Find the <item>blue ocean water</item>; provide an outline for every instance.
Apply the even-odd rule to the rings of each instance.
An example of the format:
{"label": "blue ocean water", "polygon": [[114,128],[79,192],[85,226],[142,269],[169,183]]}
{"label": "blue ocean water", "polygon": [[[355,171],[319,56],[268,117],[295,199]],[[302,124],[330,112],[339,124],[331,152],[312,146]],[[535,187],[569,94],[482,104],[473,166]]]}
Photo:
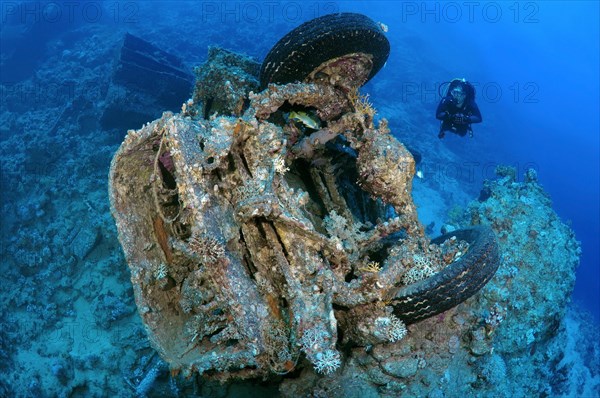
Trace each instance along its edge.
{"label": "blue ocean water", "polygon": [[[358,12],[386,25],[392,51],[385,67],[363,89],[378,110],[378,117],[388,118],[393,135],[422,154],[423,180],[415,182],[415,198],[421,220],[436,236],[454,206],[465,207],[479,196],[484,180],[495,179],[495,167],[504,164],[516,167],[518,181],[532,167],[559,217],[572,228],[581,246],[581,256],[572,297],[578,311],[591,312],[596,329],[600,320],[600,159],[599,6],[597,2],[431,2],[391,1],[247,2],[211,1],[190,2],[96,1],[4,1],[0,6],[1,81],[0,138],[4,156],[1,168],[2,223],[1,228],[2,271],[7,279],[2,288],[0,350],[0,396],[56,396],[90,396],[103,384],[108,392],[125,379],[125,388],[136,380],[137,393],[157,380],[167,384],[165,375],[146,378],[136,370],[155,362],[157,355],[149,344],[136,312],[129,272],[118,242],[106,195],[109,163],[129,128],[140,129],[143,119],[125,128],[104,127],[102,120],[113,94],[109,85],[123,36],[128,32],[181,59],[189,73],[206,60],[208,46],[218,46],[262,60],[278,39],[303,22],[333,12]],[[435,113],[439,85],[460,76],[474,83],[484,123],[474,125],[474,138],[449,135],[440,141]],[[118,347],[126,347],[131,358],[128,368],[107,370],[118,357]],[[119,396],[134,396],[133,387]]]}
{"label": "blue ocean water", "polygon": [[[369,7],[369,16],[390,22],[390,40],[408,30],[425,42],[423,58],[429,58],[447,71],[449,78],[464,77],[477,84],[478,102],[485,123],[474,127],[481,142],[465,143],[463,139],[450,144],[454,150],[465,149],[464,158],[483,165],[474,174],[484,178],[491,177],[485,164],[502,162],[515,166],[521,175],[529,166],[536,169],[542,184],[552,198],[555,210],[563,220],[571,222],[582,245],[581,265],[578,271],[574,298],[600,319],[599,170],[599,138],[598,3],[582,1],[570,3],[568,8],[563,2],[533,3],[520,2],[510,3],[497,2],[483,3],[467,7],[453,3],[423,3],[405,2],[394,8],[391,2],[382,3],[379,8]],[[417,97],[429,104],[432,79],[423,74],[415,79],[404,81],[407,100]],[[384,76],[401,74],[401,71],[383,70]],[[352,9],[360,12],[360,5],[355,3]],[[390,63],[400,54],[392,54]]]}

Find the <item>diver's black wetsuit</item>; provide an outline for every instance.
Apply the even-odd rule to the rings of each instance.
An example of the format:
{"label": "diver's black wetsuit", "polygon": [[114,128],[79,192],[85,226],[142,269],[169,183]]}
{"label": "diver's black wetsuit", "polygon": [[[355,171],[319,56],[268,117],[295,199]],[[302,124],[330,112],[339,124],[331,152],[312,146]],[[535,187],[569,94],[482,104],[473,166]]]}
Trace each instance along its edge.
{"label": "diver's black wetsuit", "polygon": [[[471,123],[480,123],[482,120],[481,114],[476,103],[472,100],[465,100],[462,107],[458,107],[453,97],[449,95],[441,99],[436,111],[436,119],[443,121],[440,130],[440,138],[443,137],[443,133],[447,131],[457,134],[464,137],[468,131],[471,131]],[[460,117],[455,117],[458,115],[463,115],[462,121]]]}

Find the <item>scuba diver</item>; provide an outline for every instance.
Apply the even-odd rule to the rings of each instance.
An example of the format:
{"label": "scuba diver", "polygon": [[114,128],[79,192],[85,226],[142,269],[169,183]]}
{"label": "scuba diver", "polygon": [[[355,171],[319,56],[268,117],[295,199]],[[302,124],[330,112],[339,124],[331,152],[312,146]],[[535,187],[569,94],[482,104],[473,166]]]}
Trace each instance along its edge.
{"label": "scuba diver", "polygon": [[[436,110],[436,118],[442,121],[441,124],[438,138],[442,139],[448,131],[461,136],[462,137],[469,133],[469,137],[473,137],[472,123],[480,123],[482,119],[479,109],[475,102],[475,90],[472,84],[468,82],[464,79],[454,79],[449,83],[444,96],[442,98]],[[441,89],[445,83],[440,86]]]}

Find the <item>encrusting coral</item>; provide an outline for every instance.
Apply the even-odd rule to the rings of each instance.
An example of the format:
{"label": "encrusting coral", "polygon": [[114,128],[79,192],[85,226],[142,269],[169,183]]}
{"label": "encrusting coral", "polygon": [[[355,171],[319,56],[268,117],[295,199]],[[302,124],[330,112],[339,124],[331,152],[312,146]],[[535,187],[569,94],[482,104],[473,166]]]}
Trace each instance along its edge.
{"label": "encrusting coral", "polygon": [[[155,347],[172,368],[211,374],[220,379],[265,376],[290,372],[305,357],[319,373],[333,373],[343,361],[340,344],[365,345],[399,341],[406,335],[406,325],[443,311],[473,294],[492,276],[498,261],[494,237],[484,230],[466,230],[431,243],[418,219],[411,195],[414,161],[405,147],[390,135],[385,119],[375,128],[372,108],[357,96],[339,87],[308,82],[273,85],[258,93],[248,92],[249,103],[241,110],[223,98],[206,111],[210,99],[197,92],[180,114],[165,113],[161,119],[129,133],[111,165],[111,199],[120,239],[130,266],[138,308]],[[214,49],[208,64],[198,70],[198,86],[211,93],[209,86],[223,83],[203,77],[213,75],[204,71],[228,67]],[[403,282],[418,282],[406,276],[409,270],[427,261],[437,262],[435,276],[404,287]],[[286,117],[293,110],[309,112],[319,119],[319,131]],[[460,244],[469,246],[469,255],[457,262],[457,256],[442,256],[445,246],[460,252]],[[251,73],[252,65],[241,57],[236,65],[246,65]],[[237,81],[252,81],[251,77],[244,78],[236,68]],[[234,55],[227,53],[228,64],[235,63]],[[169,273],[155,271],[165,266]]]}

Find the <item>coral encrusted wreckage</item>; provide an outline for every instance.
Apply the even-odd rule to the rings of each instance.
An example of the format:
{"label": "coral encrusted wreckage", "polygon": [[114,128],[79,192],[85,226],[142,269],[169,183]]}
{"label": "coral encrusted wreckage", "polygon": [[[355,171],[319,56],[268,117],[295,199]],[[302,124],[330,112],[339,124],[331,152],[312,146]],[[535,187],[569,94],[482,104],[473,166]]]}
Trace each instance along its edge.
{"label": "coral encrusted wreckage", "polygon": [[[480,226],[457,230],[433,240],[426,236],[410,194],[416,165],[410,152],[391,135],[384,118],[375,126],[373,108],[357,91],[383,65],[390,47],[374,46],[376,53],[351,52],[329,53],[313,72],[278,74],[290,61],[271,67],[287,50],[278,43],[276,55],[268,56],[262,66],[242,56],[212,47],[207,63],[197,70],[196,92],[177,115],[166,111],[161,118],[136,131],[130,130],[113,160],[110,173],[110,192],[112,211],[130,270],[137,306],[153,346],[174,372],[186,375],[197,373],[220,380],[275,377],[300,370],[325,375],[336,374],[347,360],[349,370],[361,356],[351,354],[356,347],[376,353],[382,362],[389,342],[402,349],[408,326],[441,314],[472,296],[491,279],[500,263],[496,236],[490,227]],[[370,40],[382,40],[378,25],[358,14],[337,14],[308,22],[313,38],[325,37],[320,32],[350,26],[360,26],[354,42],[366,49]],[[412,357],[390,365],[389,374],[409,374],[423,365],[425,358]],[[389,377],[366,373],[373,380]]]}

